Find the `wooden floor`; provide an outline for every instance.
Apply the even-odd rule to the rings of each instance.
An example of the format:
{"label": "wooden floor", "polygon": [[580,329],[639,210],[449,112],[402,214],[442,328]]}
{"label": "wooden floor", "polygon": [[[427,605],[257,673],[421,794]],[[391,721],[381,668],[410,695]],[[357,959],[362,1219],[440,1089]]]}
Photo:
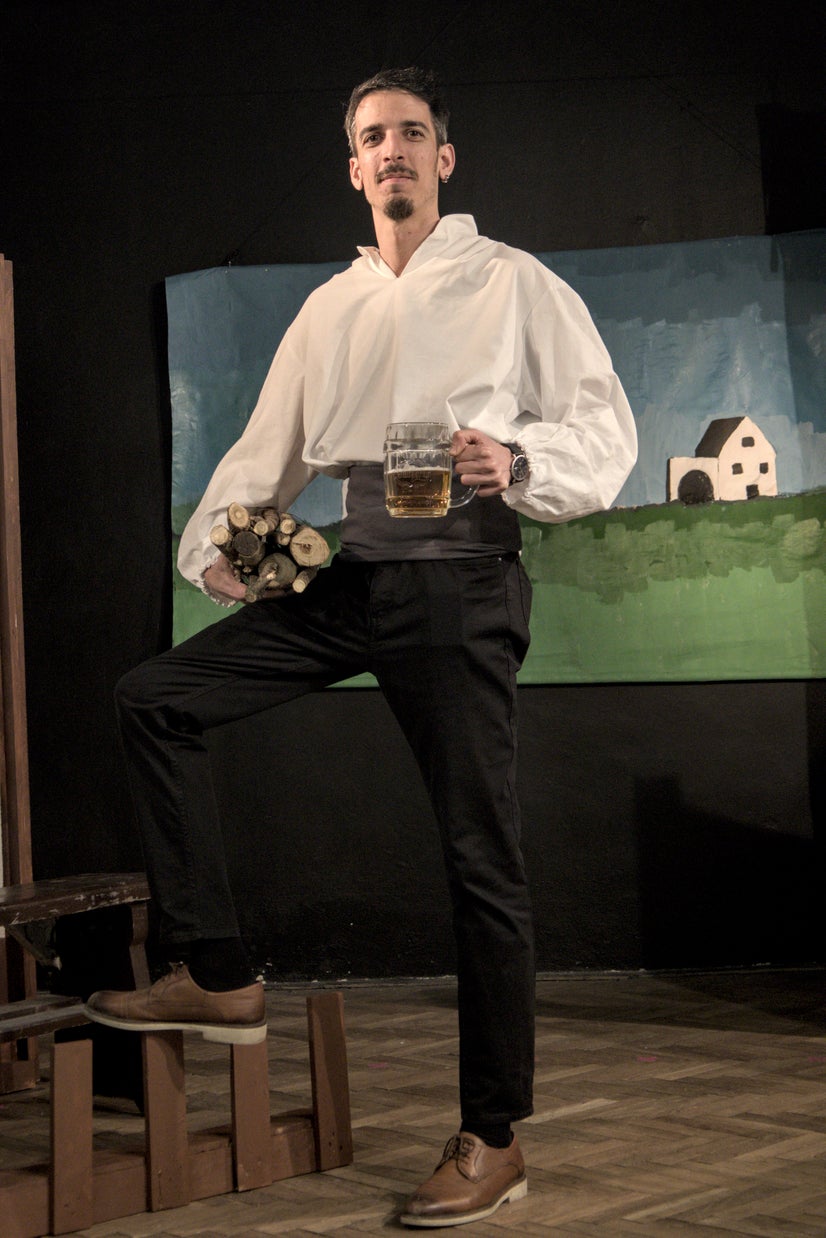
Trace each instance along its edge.
{"label": "wooden floor", "polygon": [[[826,969],[711,974],[551,977],[539,981],[536,1113],[518,1127],[530,1179],[527,1198],[457,1232],[463,1235],[676,1235],[762,1235],[768,1238],[826,1236]],[[96,1238],[145,1235],[217,1238],[221,1235],[359,1235],[402,1229],[394,1218],[402,1201],[430,1171],[456,1122],[455,1087],[457,1052],[454,987],[448,982],[347,986],[345,995],[356,1157],[352,1167],[288,1180],[254,1192],[218,1197],[164,1213],[142,1214],[83,1232]],[[269,991],[272,1111],[305,1105],[309,1094],[303,989]],[[48,1122],[45,1089],[0,1098],[0,1155],[4,1164],[29,1163],[47,1154]],[[190,1130],[227,1119],[225,1050],[188,1036],[186,1046]],[[96,1146],[114,1146],[141,1133],[142,1121],[130,1103],[107,1102],[96,1109]]]}

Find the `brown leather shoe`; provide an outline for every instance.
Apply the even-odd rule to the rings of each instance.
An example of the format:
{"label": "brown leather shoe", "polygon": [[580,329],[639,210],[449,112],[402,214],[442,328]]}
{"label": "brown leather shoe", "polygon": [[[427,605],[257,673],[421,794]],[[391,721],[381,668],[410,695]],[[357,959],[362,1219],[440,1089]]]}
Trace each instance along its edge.
{"label": "brown leather shoe", "polygon": [[267,1030],[263,984],[261,980],[245,987],[223,992],[206,991],[196,984],[184,963],[174,964],[171,972],[146,989],[130,991],[100,991],[93,994],[84,1006],[90,1020],[109,1026],[136,1031],[184,1030],[200,1032],[206,1040],[237,1044],[258,1043],[266,1038]]}
{"label": "brown leather shoe", "polygon": [[440,1227],[457,1225],[483,1219],[492,1214],[502,1203],[523,1198],[527,1192],[527,1181],[523,1158],[515,1135],[508,1149],[491,1148],[473,1134],[461,1132],[450,1140],[446,1146],[440,1163],[432,1177],[421,1186],[409,1200],[399,1219],[403,1225],[418,1227]]}

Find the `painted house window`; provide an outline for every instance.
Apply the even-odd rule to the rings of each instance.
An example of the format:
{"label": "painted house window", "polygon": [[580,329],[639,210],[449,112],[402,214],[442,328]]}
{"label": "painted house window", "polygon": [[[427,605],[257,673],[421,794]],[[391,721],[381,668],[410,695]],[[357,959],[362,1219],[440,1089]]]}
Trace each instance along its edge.
{"label": "painted house window", "polygon": [[753,436],[744,436],[741,441],[743,447],[752,447],[756,444]]}
{"label": "painted house window", "polygon": [[739,475],[743,473],[743,465],[740,463],[734,463],[732,466],[732,475]]}
{"label": "painted house window", "polygon": [[769,464],[765,462],[761,462],[759,468],[760,474],[768,474],[769,470]]}

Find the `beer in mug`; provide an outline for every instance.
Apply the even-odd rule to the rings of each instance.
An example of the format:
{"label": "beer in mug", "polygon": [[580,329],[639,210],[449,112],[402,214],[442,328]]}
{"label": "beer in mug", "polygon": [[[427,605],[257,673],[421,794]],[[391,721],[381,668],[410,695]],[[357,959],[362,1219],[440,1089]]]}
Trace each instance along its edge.
{"label": "beer in mug", "polygon": [[384,449],[385,506],[391,516],[405,518],[432,518],[445,516],[450,508],[461,506],[470,501],[476,493],[475,486],[458,499],[451,499],[453,464],[450,453],[451,433],[448,425],[436,422],[408,422],[393,424],[387,427]]}

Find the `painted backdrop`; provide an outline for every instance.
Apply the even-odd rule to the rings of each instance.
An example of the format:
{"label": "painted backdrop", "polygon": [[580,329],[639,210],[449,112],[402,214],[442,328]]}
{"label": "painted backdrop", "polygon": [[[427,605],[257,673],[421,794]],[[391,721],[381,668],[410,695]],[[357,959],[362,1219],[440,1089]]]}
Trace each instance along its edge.
{"label": "painted backdrop", "polygon": [[[635,413],[640,441],[639,460],[612,510],[559,526],[523,520],[524,562],[534,585],[533,642],[520,679],[526,683],[762,679],[822,677],[826,664],[826,231],[780,236],[536,255],[583,296],[611,353]],[[173,549],[220,456],[243,430],[280,338],[310,291],[347,263],[265,267],[222,267],[166,280],[173,431],[172,494]],[[775,450],[779,495],[690,506],[666,501],[667,459],[692,456],[713,420],[750,417]],[[322,531],[335,548],[341,508],[341,485],[321,476],[308,488],[291,510]],[[176,642],[226,614],[181,578],[175,569],[174,638]]]}

